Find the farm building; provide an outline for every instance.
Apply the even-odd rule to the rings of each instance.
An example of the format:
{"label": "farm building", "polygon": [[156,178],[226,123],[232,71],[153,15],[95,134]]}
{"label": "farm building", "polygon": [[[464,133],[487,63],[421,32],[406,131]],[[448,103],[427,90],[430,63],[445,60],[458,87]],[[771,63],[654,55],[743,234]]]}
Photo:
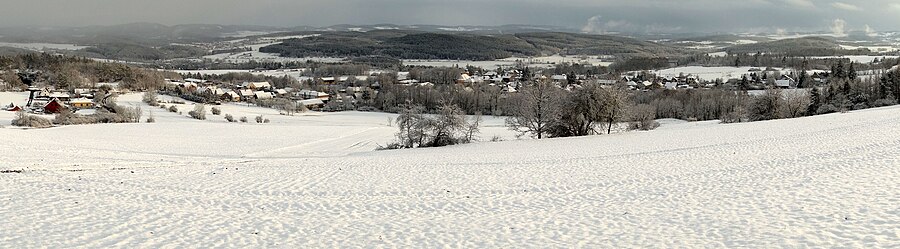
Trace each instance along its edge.
{"label": "farm building", "polygon": [[70,101],[70,105],[74,108],[79,109],[84,109],[93,108],[94,106],[93,102],[91,100],[84,98],[78,98],[80,99],[75,99]]}
{"label": "farm building", "polygon": [[54,99],[49,102],[43,107],[45,113],[59,113],[63,110],[66,109],[65,105],[58,99]]}
{"label": "farm building", "polygon": [[268,82],[251,82],[246,84],[246,87],[252,90],[260,90],[271,89],[272,87],[270,83]]}

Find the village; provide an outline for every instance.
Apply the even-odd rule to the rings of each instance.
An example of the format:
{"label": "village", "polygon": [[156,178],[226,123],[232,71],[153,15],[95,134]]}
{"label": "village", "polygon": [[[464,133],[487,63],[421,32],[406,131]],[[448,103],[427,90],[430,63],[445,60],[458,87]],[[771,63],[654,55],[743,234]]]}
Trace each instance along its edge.
{"label": "village", "polygon": [[[270,107],[320,111],[370,110],[358,102],[375,99],[385,84],[399,87],[416,88],[432,88],[447,83],[437,83],[412,77],[410,72],[371,72],[371,75],[350,76],[314,77],[302,76],[297,78],[305,88],[279,87],[268,81],[232,83],[194,78],[166,79],[159,93],[203,104],[244,103]],[[734,91],[745,90],[788,89],[827,85],[828,72],[813,72],[808,78],[813,85],[801,86],[796,71],[784,75],[782,70],[751,68],[737,78],[708,80],[693,74],[657,75],[648,71],[627,72],[618,76],[610,74],[550,74],[543,71],[532,72],[528,69],[494,70],[462,70],[452,83],[468,91],[478,87],[494,88],[503,95],[514,94],[533,82],[549,82],[562,89],[570,91],[580,88],[585,84],[597,84],[603,87],[624,87],[632,91],[711,89],[721,89]],[[95,83],[93,88],[56,89],[52,86],[42,87],[32,86],[27,88],[30,97],[24,103],[10,103],[4,107],[9,111],[26,111],[32,113],[56,114],[65,109],[81,114],[90,114],[95,105],[94,97],[130,92],[130,89],[119,89],[119,83]]]}

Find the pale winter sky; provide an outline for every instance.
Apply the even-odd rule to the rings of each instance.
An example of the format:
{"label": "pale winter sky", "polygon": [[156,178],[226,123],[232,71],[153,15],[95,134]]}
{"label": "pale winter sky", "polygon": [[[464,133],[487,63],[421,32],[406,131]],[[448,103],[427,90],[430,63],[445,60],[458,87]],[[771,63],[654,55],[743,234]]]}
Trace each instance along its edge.
{"label": "pale winter sky", "polygon": [[900,30],[900,0],[629,0],[0,0],[0,26],[75,26],[120,24],[138,22],[149,22],[169,25],[202,23],[207,24],[244,24],[278,26],[328,26],[338,24],[377,24],[382,23],[405,24],[482,25],[527,24],[562,26],[593,32],[624,31],[677,32],[722,32],[773,31],[780,29],[788,31],[813,31],[839,29],[843,32],[869,30]]}

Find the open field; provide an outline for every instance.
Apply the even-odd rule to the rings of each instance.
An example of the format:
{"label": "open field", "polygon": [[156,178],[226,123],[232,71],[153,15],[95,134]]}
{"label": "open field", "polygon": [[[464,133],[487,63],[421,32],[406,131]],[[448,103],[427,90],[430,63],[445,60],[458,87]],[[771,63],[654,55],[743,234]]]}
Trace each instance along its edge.
{"label": "open field", "polygon": [[[389,141],[395,128],[387,126],[389,114],[352,112],[299,114],[293,117],[278,115],[275,110],[235,105],[222,105],[223,112],[250,118],[263,113],[272,124],[234,124],[209,114],[207,122],[186,118],[189,105],[181,105],[184,116],[152,108],[158,123],[94,125],[25,130],[7,127],[14,114],[0,111],[0,163],[0,242],[9,247],[358,247],[607,247],[618,248],[645,247],[816,247],[887,248],[900,246],[900,122],[900,106],[793,119],[737,124],[665,120],[659,130],[577,138],[540,140],[514,140],[500,119],[488,118],[481,137],[504,136],[508,142],[485,142],[444,148],[385,151],[373,151],[377,144]],[[120,97],[121,103],[139,105],[139,94]],[[22,97],[16,93],[1,93],[0,104]]]}

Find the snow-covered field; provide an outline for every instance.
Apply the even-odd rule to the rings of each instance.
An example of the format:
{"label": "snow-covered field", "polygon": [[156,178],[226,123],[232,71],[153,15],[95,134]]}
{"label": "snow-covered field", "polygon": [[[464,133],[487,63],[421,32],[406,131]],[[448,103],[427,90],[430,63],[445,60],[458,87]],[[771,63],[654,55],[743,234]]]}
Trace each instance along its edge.
{"label": "snow-covered field", "polygon": [[289,76],[299,80],[309,78],[302,75],[304,69],[289,69],[267,70],[248,70],[228,69],[223,70],[171,70],[174,72],[181,74],[194,74],[199,73],[203,75],[222,75],[230,73],[248,73],[256,75],[270,76],[275,77],[280,77]]}
{"label": "snow-covered field", "polygon": [[244,63],[253,61],[260,62],[300,62],[313,61],[327,63],[339,63],[345,61],[345,58],[311,57],[304,58],[284,57],[278,55],[280,54],[260,52],[260,48],[281,43],[283,41],[289,39],[300,39],[314,36],[318,36],[318,34],[312,35],[286,36],[264,37],[253,40],[250,44],[241,44],[248,42],[248,39],[242,38],[229,41],[230,43],[234,43],[236,47],[248,47],[251,51],[232,53],[224,53],[204,56],[203,59],[222,61],[232,63]]}
{"label": "snow-covered field", "polygon": [[812,57],[815,58],[845,58],[851,60],[852,62],[859,63],[864,63],[866,64],[874,62],[875,59],[879,59],[879,60],[887,58],[891,59],[895,59],[899,57],[897,56],[868,56],[862,55],[864,56],[834,56]]}
{"label": "snow-covered field", "polygon": [[[744,75],[752,73],[750,70],[755,69],[765,70],[765,67],[713,67],[691,66],[687,66],[650,71],[660,77],[676,77],[682,75],[692,75],[707,81],[713,81],[717,79],[727,80],[732,79],[739,79]],[[792,72],[792,69],[775,68],[773,69],[778,70],[783,74],[788,74]],[[820,72],[825,72],[820,70],[811,70],[807,73]],[[758,74],[763,72],[757,71]]]}
{"label": "snow-covered field", "polygon": [[61,50],[77,50],[87,48],[87,46],[82,46],[71,44],[66,44],[44,43],[18,43],[0,42],[0,47],[9,47],[29,50],[38,51]]}
{"label": "snow-covered field", "polygon": [[[283,247],[542,247],[589,247],[612,248],[657,247],[731,247],[746,248],[785,247],[897,248],[900,241],[900,106],[796,119],[739,124],[665,120],[660,130],[566,139],[512,140],[499,119],[489,119],[484,136],[505,135],[510,142],[487,142],[443,148],[373,152],[374,145],[389,140],[394,129],[387,126],[387,113],[311,113],[290,117],[277,115],[273,110],[226,104],[222,111],[236,116],[265,114],[272,124],[231,124],[214,115],[204,122],[154,109],[157,123],[72,126],[35,130],[0,128],[0,171],[25,170],[21,173],[0,173],[0,245],[7,247]],[[0,93],[0,103],[7,103],[21,94]],[[120,98],[126,104],[138,104],[139,94]],[[0,124],[7,124],[13,114],[0,111]]]}
{"label": "snow-covered field", "polygon": [[540,68],[552,68],[555,64],[568,63],[590,64],[596,66],[608,66],[613,63],[610,61],[606,61],[596,56],[589,56],[584,58],[576,56],[570,56],[566,57],[558,55],[535,57],[524,58],[526,57],[514,57],[490,61],[451,60],[427,60],[407,59],[403,60],[403,65],[416,66],[443,67],[451,67],[460,66],[458,67],[473,66],[492,70],[498,67],[511,67],[516,65],[519,61],[531,67]]}

